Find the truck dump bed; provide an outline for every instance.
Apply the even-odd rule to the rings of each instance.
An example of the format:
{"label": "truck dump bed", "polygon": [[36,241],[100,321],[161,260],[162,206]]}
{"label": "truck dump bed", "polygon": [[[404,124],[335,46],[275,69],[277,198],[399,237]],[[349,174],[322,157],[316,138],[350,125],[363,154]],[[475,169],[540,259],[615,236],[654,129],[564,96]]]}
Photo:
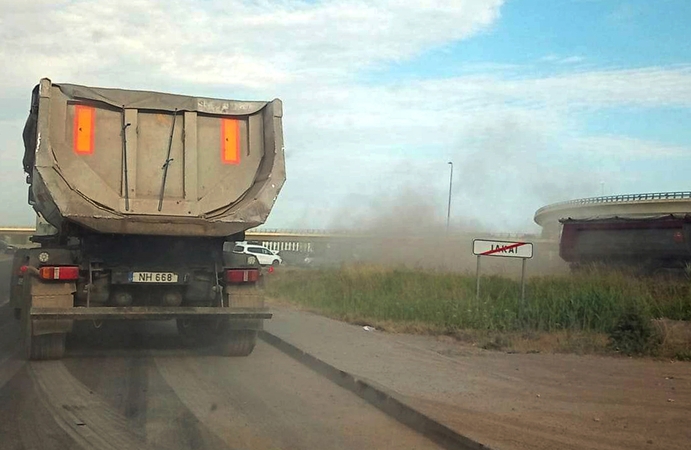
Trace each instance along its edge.
{"label": "truck dump bed", "polygon": [[633,219],[621,218],[601,218],[586,220],[565,219],[561,221],[563,225],[560,242],[560,256],[566,261],[572,263],[611,262],[619,262],[635,264],[646,263],[654,263],[658,266],[681,266],[691,260],[691,215],[668,215],[654,217]]}
{"label": "truck dump bed", "polygon": [[97,88],[65,84],[55,84],[44,78],[33,92],[31,112],[24,131],[25,152],[24,167],[30,182],[30,203],[51,224],[59,229],[75,223],[79,228],[101,233],[184,236],[229,236],[259,225],[265,221],[285,180],[281,101],[257,102],[210,99],[150,92]]}

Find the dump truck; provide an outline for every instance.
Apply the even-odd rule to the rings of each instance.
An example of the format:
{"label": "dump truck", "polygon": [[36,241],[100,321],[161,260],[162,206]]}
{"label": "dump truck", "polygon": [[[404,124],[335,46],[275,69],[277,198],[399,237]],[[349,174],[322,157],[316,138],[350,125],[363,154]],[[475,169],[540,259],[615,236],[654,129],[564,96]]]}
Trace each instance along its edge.
{"label": "dump truck", "polygon": [[232,253],[235,242],[245,240],[245,231],[265,222],[285,180],[281,101],[240,101],[54,83],[43,78],[32,92],[30,113],[23,132],[25,148],[23,164],[29,186],[28,201],[37,214],[37,230],[31,238],[36,247],[15,252],[10,300],[20,322],[29,359],[57,359],[65,353],[65,337],[77,324],[98,327],[110,320],[174,320],[185,343],[211,345],[229,357],[250,355],[264,320],[272,317],[264,305],[260,286],[265,275],[255,256]]}
{"label": "dump truck", "polygon": [[638,269],[646,273],[654,273],[686,270],[691,262],[691,215],[669,215],[633,218],[613,217],[600,217],[589,219],[561,219],[562,227],[559,252],[561,257],[575,269],[594,263],[604,264],[612,266]]}

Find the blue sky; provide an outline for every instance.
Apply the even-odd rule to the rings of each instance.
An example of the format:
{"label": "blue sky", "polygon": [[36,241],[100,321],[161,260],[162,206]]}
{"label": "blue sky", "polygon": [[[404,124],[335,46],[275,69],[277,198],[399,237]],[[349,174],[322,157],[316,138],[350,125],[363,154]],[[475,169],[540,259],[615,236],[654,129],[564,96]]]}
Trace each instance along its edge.
{"label": "blue sky", "polygon": [[[490,72],[508,79],[529,79],[594,71],[683,66],[691,62],[691,30],[688,26],[691,15],[691,2],[666,0],[660,2],[636,1],[558,0],[548,2],[535,0],[508,1],[501,8],[501,16],[493,25],[471,37],[427,52],[407,61],[398,62],[364,74],[362,79],[375,85],[383,79],[398,83],[408,80],[451,78],[465,74],[484,74]],[[616,105],[572,112],[568,117],[573,123],[570,131],[583,136],[598,135],[615,135],[656,142],[691,150],[691,109],[686,101],[672,106],[663,104],[651,107]],[[584,167],[602,165],[614,172],[628,172],[631,176],[604,181],[606,194],[645,191],[672,190],[688,190],[686,175],[691,167],[691,153],[688,157],[673,160],[646,158],[626,162],[595,156],[570,162]],[[592,189],[582,195],[595,195],[601,191],[602,185],[592,184]],[[564,155],[552,154],[552,163],[557,165]]]}
{"label": "blue sky", "polygon": [[545,203],[599,194],[604,180],[606,194],[691,189],[687,178],[691,168],[691,33],[691,1],[505,0],[364,1],[358,0],[171,1],[155,0],[39,0],[32,2],[6,0],[0,7],[0,58],[15,63],[0,66],[0,98],[6,106],[0,114],[0,204],[5,205],[3,223],[14,224],[32,223],[21,172],[21,131],[31,89],[40,77],[89,85],[158,90],[225,98],[284,99],[288,181],[266,226],[284,228],[361,227],[369,222],[419,220],[422,224],[445,220],[449,159],[455,162],[452,222],[457,227],[479,227],[494,231],[536,231],[532,213]]}
{"label": "blue sky", "polygon": [[450,43],[442,49],[428,52],[415,59],[391,66],[387,74],[395,79],[408,77],[417,78],[424,76],[443,77],[457,75],[467,65],[499,64],[520,65],[516,69],[519,73],[536,75],[560,73],[569,68],[567,58],[581,58],[577,65],[577,69],[612,67],[638,67],[656,65],[670,65],[688,62],[691,55],[691,43],[688,22],[691,17],[691,2],[665,0],[654,2],[642,0],[633,1],[599,0],[519,0],[506,2],[501,8],[501,17],[491,26],[469,39]]}

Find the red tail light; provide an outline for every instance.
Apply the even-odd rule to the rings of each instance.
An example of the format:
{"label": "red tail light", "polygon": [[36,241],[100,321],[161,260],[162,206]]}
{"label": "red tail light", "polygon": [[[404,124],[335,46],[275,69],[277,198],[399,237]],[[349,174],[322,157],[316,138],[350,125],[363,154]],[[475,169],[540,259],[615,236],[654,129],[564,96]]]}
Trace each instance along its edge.
{"label": "red tail light", "polygon": [[682,231],[675,231],[673,237],[673,238],[675,242],[680,243],[684,242],[684,235]]}
{"label": "red tail light", "polygon": [[229,283],[246,283],[257,282],[259,278],[259,269],[230,269],[226,271],[226,281]]}
{"label": "red tail light", "polygon": [[44,280],[59,280],[63,281],[70,280],[77,280],[79,277],[79,267],[75,266],[44,266],[39,269],[39,277]]}

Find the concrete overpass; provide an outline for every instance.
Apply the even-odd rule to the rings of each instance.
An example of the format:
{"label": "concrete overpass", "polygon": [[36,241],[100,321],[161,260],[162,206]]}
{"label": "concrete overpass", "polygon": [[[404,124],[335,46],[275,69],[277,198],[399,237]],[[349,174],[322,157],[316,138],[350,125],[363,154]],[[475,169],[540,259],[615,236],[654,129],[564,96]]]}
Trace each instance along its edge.
{"label": "concrete overpass", "polygon": [[[345,242],[355,240],[363,240],[402,239],[401,237],[389,236],[382,230],[373,231],[369,230],[310,230],[264,229],[260,228],[246,231],[246,240],[259,241],[275,250],[289,250],[305,252],[312,251],[314,246],[330,243]],[[474,238],[485,238],[503,240],[523,240],[538,243],[543,241],[539,236],[522,233],[477,233],[452,234],[448,236],[450,241],[467,243]],[[0,239],[17,244],[28,244],[28,239],[35,231],[35,227],[0,227]],[[406,241],[413,241],[424,238],[419,236],[407,236]]]}
{"label": "concrete overpass", "polygon": [[537,210],[534,217],[534,221],[543,228],[543,237],[558,236],[560,228],[559,220],[567,218],[578,219],[585,219],[605,217],[641,218],[674,214],[682,215],[691,214],[691,192],[666,192],[662,193],[653,193],[631,194],[584,198],[561,202],[545,206]]}
{"label": "concrete overpass", "polygon": [[[298,261],[301,255],[309,253],[320,255],[331,255],[336,258],[345,257],[349,254],[357,253],[358,249],[376,249],[380,248],[393,249],[407,249],[402,251],[413,251],[417,249],[428,254],[430,246],[436,248],[441,245],[467,255],[471,252],[472,239],[479,238],[512,241],[526,241],[534,243],[538,255],[550,259],[558,258],[558,243],[555,239],[543,238],[538,235],[521,233],[463,233],[446,235],[442,234],[437,237],[416,235],[402,236],[388,233],[384,230],[300,230],[255,229],[246,232],[246,239],[250,241],[258,241],[270,249],[281,252],[285,260]],[[0,227],[0,239],[4,240],[16,245],[30,245],[29,237],[36,231],[33,227]]]}

